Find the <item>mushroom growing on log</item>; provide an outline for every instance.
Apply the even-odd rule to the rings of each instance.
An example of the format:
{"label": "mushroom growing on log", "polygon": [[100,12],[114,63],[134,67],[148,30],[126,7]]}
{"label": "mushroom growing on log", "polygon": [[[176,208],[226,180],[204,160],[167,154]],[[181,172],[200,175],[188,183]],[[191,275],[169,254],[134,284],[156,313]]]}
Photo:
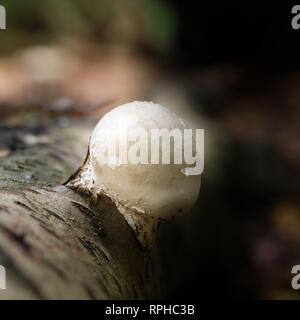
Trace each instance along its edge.
{"label": "mushroom growing on log", "polygon": [[[82,166],[71,177],[65,184],[70,188],[88,193],[96,200],[102,196],[107,196],[113,201],[132,229],[143,249],[148,252],[154,243],[158,220],[177,216],[189,210],[198,198],[200,186],[200,175],[191,175],[185,174],[187,165],[182,157],[183,143],[190,144],[191,150],[196,141],[183,140],[184,132],[187,127],[181,118],[163,106],[149,102],[134,101],[120,106],[107,113],[99,122],[95,128],[91,137],[86,158]],[[177,137],[179,145],[175,143]],[[189,146],[185,145],[184,150]]]}
{"label": "mushroom growing on log", "polygon": [[[148,250],[152,244],[158,219],[178,214],[191,206],[198,196],[200,177],[187,177],[180,172],[181,165],[177,167],[169,166],[174,185],[168,180],[163,167],[157,171],[150,171],[162,188],[156,190],[150,174],[143,182],[145,170],[137,165],[142,174],[136,176],[144,202],[135,202],[140,191],[134,188],[133,182],[123,189],[116,190],[117,199],[108,189],[98,188],[111,168],[95,176],[96,189],[79,188],[79,182],[86,167],[96,155],[100,137],[97,126],[91,140],[88,156],[84,164],[69,180],[65,187],[60,185],[71,173],[86,149],[86,143],[90,134],[91,123],[68,120],[68,124],[62,126],[52,122],[36,127],[30,125],[24,126],[22,115],[17,125],[3,124],[0,128],[0,265],[6,269],[6,290],[0,290],[0,299],[144,299],[150,296],[147,288],[148,276],[147,264]],[[184,125],[179,119],[166,109],[158,107],[157,121],[166,120],[158,128],[165,124],[169,124],[169,129],[174,128],[174,123]],[[134,168],[129,166],[125,170],[120,182],[125,183],[125,179]],[[151,111],[147,121],[150,129],[154,126],[155,117],[151,118]],[[171,196],[168,201],[168,192],[164,193],[163,185],[170,187]],[[183,198],[174,195],[182,191]],[[187,184],[179,185],[186,178]],[[139,223],[147,223],[141,229]],[[108,186],[109,178],[103,185]],[[124,193],[128,195],[127,199],[123,198]],[[186,187],[191,193],[184,191]],[[165,113],[165,117],[160,112]]]}

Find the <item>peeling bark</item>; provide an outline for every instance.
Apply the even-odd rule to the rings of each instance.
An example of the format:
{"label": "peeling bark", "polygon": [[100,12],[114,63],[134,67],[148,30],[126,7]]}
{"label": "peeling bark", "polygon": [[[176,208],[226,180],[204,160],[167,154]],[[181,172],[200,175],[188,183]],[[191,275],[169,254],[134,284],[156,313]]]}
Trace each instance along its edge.
{"label": "peeling bark", "polygon": [[128,225],[113,203],[108,198],[102,197],[96,203],[85,195],[69,189],[61,185],[81,162],[86,152],[91,126],[87,129],[85,125],[79,123],[63,128],[49,125],[45,128],[13,127],[0,127],[0,264],[7,268],[6,290],[0,290],[0,299],[142,299],[147,297],[146,257]]}

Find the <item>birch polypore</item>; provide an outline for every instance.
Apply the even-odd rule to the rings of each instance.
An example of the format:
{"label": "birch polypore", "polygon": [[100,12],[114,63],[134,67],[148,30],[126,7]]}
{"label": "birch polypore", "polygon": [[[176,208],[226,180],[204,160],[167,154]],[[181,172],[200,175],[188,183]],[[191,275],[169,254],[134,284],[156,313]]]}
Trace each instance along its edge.
{"label": "birch polypore", "polygon": [[119,210],[135,233],[139,241],[144,248],[149,249],[153,242],[158,220],[173,217],[184,213],[189,210],[198,198],[200,186],[200,175],[190,175],[184,174],[186,168],[191,166],[185,163],[183,151],[189,149],[195,149],[195,139],[189,140],[184,138],[184,130],[189,129],[181,118],[163,106],[149,102],[140,102],[136,101],[118,107],[109,112],[99,121],[91,136],[88,154],[83,165],[67,183],[67,186],[88,192],[95,198],[103,195],[107,196],[115,203]]}

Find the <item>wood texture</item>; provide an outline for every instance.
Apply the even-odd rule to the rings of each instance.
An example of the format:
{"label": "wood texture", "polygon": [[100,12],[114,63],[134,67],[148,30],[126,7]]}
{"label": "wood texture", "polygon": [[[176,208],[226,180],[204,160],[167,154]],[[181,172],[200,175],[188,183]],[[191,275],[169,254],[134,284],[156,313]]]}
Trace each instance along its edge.
{"label": "wood texture", "polygon": [[131,230],[112,202],[106,198],[101,198],[95,203],[84,195],[79,194],[61,185],[81,163],[86,153],[90,131],[94,125],[77,121],[75,124],[68,123],[64,126],[49,124],[43,127],[8,125],[0,127],[0,264],[6,268],[7,278],[7,290],[0,290],[0,299],[142,299],[147,297],[146,258]]}

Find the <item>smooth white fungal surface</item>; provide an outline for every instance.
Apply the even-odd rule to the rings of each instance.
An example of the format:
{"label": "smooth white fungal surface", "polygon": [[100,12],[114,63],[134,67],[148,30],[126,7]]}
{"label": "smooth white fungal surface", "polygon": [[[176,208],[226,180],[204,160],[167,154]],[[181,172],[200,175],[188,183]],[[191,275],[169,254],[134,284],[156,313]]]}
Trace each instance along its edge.
{"label": "smooth white fungal surface", "polygon": [[[95,195],[100,192],[107,194],[117,205],[125,216],[128,211],[132,212],[127,216],[127,220],[135,229],[134,222],[135,218],[131,219],[133,212],[140,213],[156,218],[167,218],[181,214],[188,210],[197,199],[200,187],[200,175],[184,175],[186,164],[173,164],[144,164],[140,163],[136,164],[128,162],[124,155],[128,153],[135,142],[128,143],[125,138],[130,130],[141,128],[147,132],[149,137],[148,150],[148,157],[151,158],[151,129],[178,129],[183,131],[187,127],[181,118],[163,106],[149,102],[141,102],[137,101],[119,106],[108,113],[99,121],[93,132],[90,143],[90,154],[85,171],[81,173],[81,183]],[[106,154],[108,161],[104,164],[102,160],[104,150],[108,150]],[[173,160],[174,153],[171,143],[170,154]],[[115,150],[109,150],[114,143],[118,146]],[[122,150],[128,151],[125,153],[119,152]],[[160,143],[160,150],[163,144]]]}

